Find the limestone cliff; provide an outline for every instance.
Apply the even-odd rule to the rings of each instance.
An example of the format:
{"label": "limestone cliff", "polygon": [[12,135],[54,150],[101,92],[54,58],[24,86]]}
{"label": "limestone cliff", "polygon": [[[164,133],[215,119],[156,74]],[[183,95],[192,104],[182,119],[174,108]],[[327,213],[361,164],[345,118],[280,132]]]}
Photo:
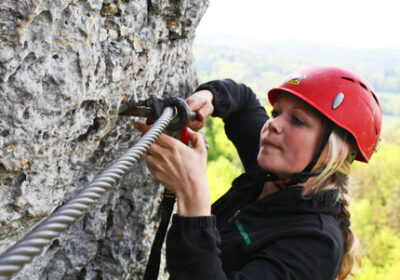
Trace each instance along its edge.
{"label": "limestone cliff", "polygon": [[[40,221],[69,199],[138,140],[140,134],[133,130],[133,118],[117,116],[119,106],[131,96],[143,100],[151,94],[184,96],[192,91],[196,82],[191,47],[195,30],[208,4],[207,0],[17,0],[1,0],[0,5],[0,253],[26,234]],[[105,193],[96,205],[59,237],[19,273],[13,279],[141,279],[159,216],[158,210],[161,188],[155,183],[143,163],[137,163],[112,190]]]}

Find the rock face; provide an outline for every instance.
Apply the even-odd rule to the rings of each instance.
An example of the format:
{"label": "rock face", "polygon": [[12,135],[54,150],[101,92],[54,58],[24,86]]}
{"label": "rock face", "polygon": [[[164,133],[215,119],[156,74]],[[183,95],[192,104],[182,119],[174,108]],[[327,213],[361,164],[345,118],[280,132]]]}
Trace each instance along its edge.
{"label": "rock face", "polygon": [[[133,95],[140,101],[151,94],[184,96],[192,91],[196,83],[191,47],[195,30],[208,4],[207,0],[26,0],[2,0],[0,4],[0,236],[0,253],[33,228],[37,223],[73,196],[138,140],[140,134],[133,130],[133,118],[117,116],[120,105]],[[13,279],[141,279],[159,216],[158,208],[162,189],[153,180],[145,166],[139,162],[82,217],[45,248],[42,253],[15,275]]]}

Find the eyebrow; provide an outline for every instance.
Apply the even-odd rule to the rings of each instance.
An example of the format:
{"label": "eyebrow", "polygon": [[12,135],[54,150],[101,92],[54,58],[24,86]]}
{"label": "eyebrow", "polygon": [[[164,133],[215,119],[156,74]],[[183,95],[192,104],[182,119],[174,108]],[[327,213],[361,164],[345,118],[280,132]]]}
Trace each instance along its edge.
{"label": "eyebrow", "polygon": [[[315,117],[312,115],[319,115],[319,111],[301,99],[295,96],[292,97],[296,99],[299,101],[300,101],[300,108],[297,104],[292,107],[292,109],[295,109],[303,111],[306,115],[310,117]],[[279,103],[281,99],[279,98],[276,102],[275,104],[279,106]],[[274,111],[275,109],[275,105],[273,109]]]}
{"label": "eyebrow", "polygon": [[307,115],[311,117],[313,117],[312,113],[314,113],[311,107],[311,109],[310,109],[307,107],[304,108],[296,106],[293,106],[292,109],[296,110],[300,110],[306,114]]}

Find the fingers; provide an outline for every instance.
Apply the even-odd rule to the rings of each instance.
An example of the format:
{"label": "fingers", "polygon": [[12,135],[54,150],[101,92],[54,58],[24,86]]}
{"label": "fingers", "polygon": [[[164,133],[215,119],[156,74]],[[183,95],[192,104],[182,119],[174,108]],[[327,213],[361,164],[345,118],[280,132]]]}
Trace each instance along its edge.
{"label": "fingers", "polygon": [[159,160],[155,157],[150,154],[147,154],[146,158],[146,162],[151,173],[159,177],[164,173],[163,170],[163,164],[160,164]]}
{"label": "fingers", "polygon": [[198,111],[197,113],[197,117],[195,121],[202,122],[202,124],[205,120],[205,116],[203,112],[202,111]]}
{"label": "fingers", "polygon": [[204,106],[204,105],[207,101],[207,100],[203,98],[199,98],[196,96],[191,96],[185,100],[190,110],[195,112],[199,110],[200,108]]}
{"label": "fingers", "polygon": [[165,155],[170,152],[170,149],[162,146],[157,143],[153,143],[146,152],[147,155],[157,159],[160,161],[163,160]]}
{"label": "fingers", "polygon": [[[166,151],[162,149],[172,149],[177,147],[183,144],[176,139],[171,137],[164,134],[161,134],[153,145],[148,149],[147,154],[156,153],[161,156]],[[188,129],[188,138],[192,144],[193,148],[197,149],[200,151],[206,151],[204,140],[201,134],[193,131],[192,129]],[[151,127],[141,122],[135,122],[134,127],[143,133],[147,132],[149,129]]]}
{"label": "fingers", "polygon": [[196,92],[192,95],[186,99],[186,104],[187,103],[190,110],[193,111],[197,112],[198,116],[198,119],[191,122],[189,122],[188,126],[192,129],[197,130],[203,127],[205,123],[205,118],[213,113],[214,107],[213,109],[212,101],[213,97],[211,92],[208,90],[201,90],[197,92]]}
{"label": "fingers", "polygon": [[[191,147],[187,146],[175,139],[166,135],[161,135],[155,143],[150,146],[146,153],[145,159],[149,170],[154,177],[167,188],[177,194],[191,193],[193,190],[208,191],[208,186],[206,181],[207,165],[207,153],[202,135],[189,129],[188,132],[188,139],[193,143]],[[146,125],[137,121],[135,128],[142,132],[145,132],[150,128]]]}
{"label": "fingers", "polygon": [[159,163],[156,158],[153,157],[149,155],[146,159],[147,165],[149,170],[154,177],[162,184],[169,189],[174,192],[173,188],[169,188],[169,181],[167,174],[169,174],[170,173],[165,170],[165,165]]}
{"label": "fingers", "polygon": [[207,153],[207,150],[204,141],[203,137],[200,133],[192,131],[191,129],[188,129],[188,138],[192,144],[193,149],[194,149],[200,152],[205,153],[203,152]]}
{"label": "fingers", "polygon": [[203,117],[203,119],[208,116],[211,115],[214,109],[212,104],[209,100],[205,98],[200,98],[202,99],[198,101],[202,103],[200,103],[198,107],[197,105],[192,111],[196,111],[202,115]]}
{"label": "fingers", "polygon": [[205,90],[201,90],[199,91],[194,93],[185,100],[188,106],[191,110],[192,111],[196,111],[200,109],[204,104],[204,103],[209,102],[211,103],[212,97],[211,95],[211,98],[208,92],[210,92]]}
{"label": "fingers", "polygon": [[[157,139],[155,143],[165,148],[170,148],[174,146],[177,142],[180,143],[179,141],[171,137],[164,134],[161,134]],[[151,127],[141,122],[138,121],[134,123],[134,127],[138,130],[143,133],[147,132],[150,128]]]}

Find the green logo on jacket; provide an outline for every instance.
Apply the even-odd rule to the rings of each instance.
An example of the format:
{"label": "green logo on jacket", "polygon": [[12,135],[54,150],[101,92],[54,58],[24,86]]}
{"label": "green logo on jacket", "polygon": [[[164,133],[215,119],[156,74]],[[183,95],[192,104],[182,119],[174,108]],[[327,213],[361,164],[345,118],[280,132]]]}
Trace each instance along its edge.
{"label": "green logo on jacket", "polygon": [[242,225],[238,219],[234,219],[236,220],[234,222],[239,231],[242,236],[244,240],[246,245],[250,245],[251,243],[251,241],[248,235],[244,230],[243,226]]}

